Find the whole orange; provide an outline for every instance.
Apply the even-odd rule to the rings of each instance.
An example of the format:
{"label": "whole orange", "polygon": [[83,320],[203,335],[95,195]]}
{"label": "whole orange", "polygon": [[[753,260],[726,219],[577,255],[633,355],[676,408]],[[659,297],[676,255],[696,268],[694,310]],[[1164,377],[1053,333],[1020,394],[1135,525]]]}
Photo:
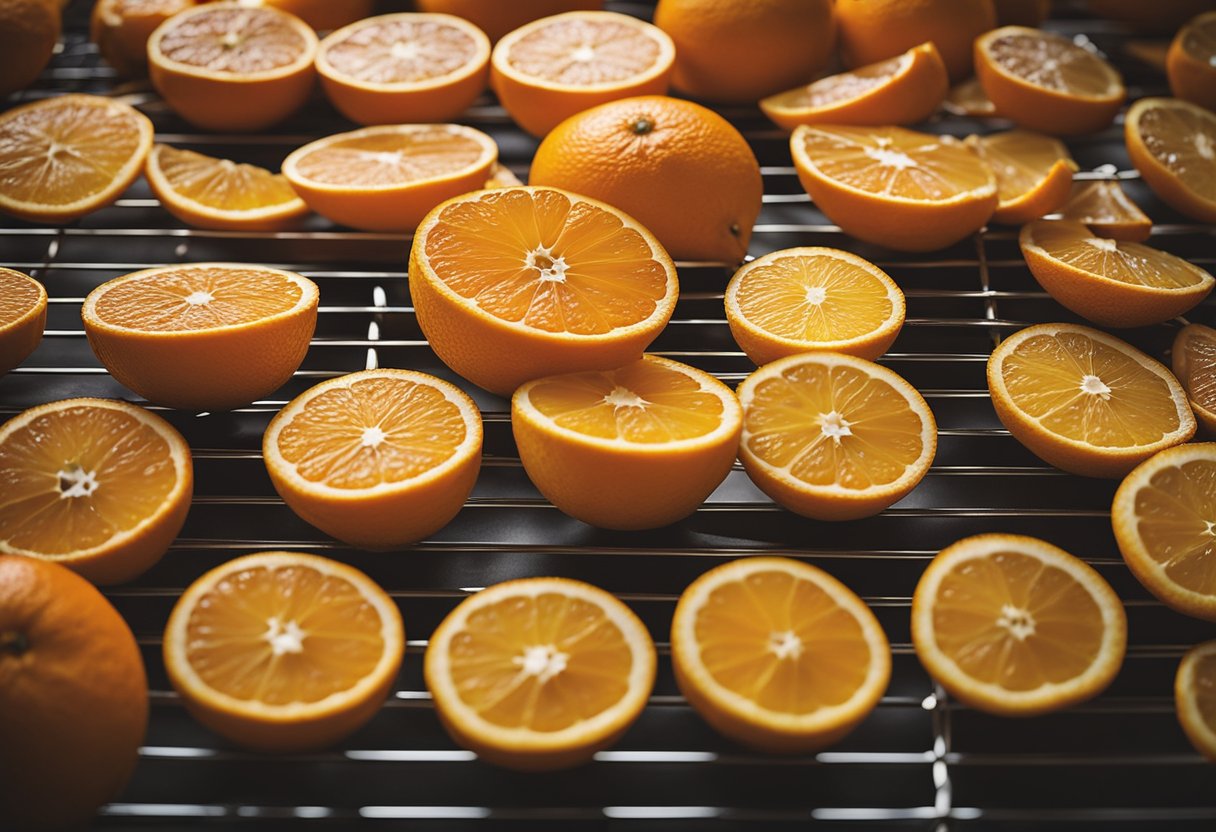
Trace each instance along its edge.
{"label": "whole orange", "polygon": [[837,0],[836,7],[842,57],[847,66],[862,66],[895,56],[925,41],[933,41],[942,55],[953,83],[963,80],[972,74],[974,38],[996,26],[996,13],[993,0]]}
{"label": "whole orange", "polygon": [[566,119],[546,136],[535,155],[528,183],[562,188],[606,202],[629,214],[650,230],[673,258],[738,263],[744,257],[761,204],[763,188],[758,162],[746,141],[733,126],[715,112],[693,102],[662,96],[641,96],[603,104]]}
{"label": "whole orange", "polygon": [[415,0],[418,11],[450,14],[467,19],[485,32],[493,43],[509,32],[533,20],[571,11],[603,9],[603,0],[506,0]]}
{"label": "whole orange", "polygon": [[49,62],[60,33],[61,23],[59,6],[52,0],[0,0],[0,98],[25,87],[34,81]]}

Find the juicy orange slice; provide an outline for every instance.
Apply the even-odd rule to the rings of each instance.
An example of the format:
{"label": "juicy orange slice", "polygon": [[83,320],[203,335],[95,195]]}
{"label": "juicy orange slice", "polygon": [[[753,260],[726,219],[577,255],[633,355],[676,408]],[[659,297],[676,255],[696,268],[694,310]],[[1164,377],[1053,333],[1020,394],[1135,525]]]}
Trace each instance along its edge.
{"label": "juicy orange slice", "polygon": [[1183,386],[1198,420],[1210,432],[1216,433],[1216,330],[1200,324],[1190,324],[1181,329],[1172,344],[1172,370]]}
{"label": "juicy orange slice", "polygon": [[698,713],[723,734],[747,745],[774,752],[810,752],[842,739],[874,709],[887,687],[891,670],[890,645],[875,615],[849,588],[818,568],[788,558],[754,557],[726,563],[702,575],[682,593],[672,622],[671,643],[673,668],[680,690]]}
{"label": "juicy orange slice", "polygon": [[533,578],[504,582],[476,593],[456,607],[433,633],[426,652],[425,679],[441,721],[455,741],[493,764],[528,770],[564,768],[588,761],[595,752],[612,744],[643,711],[657,672],[655,650],[646,627],[629,608],[605,591],[581,582],[560,578]]}
{"label": "juicy orange slice", "polygon": [[1127,343],[1097,330],[1074,324],[1043,324],[1028,327],[1003,340],[991,355],[987,368],[988,385],[997,415],[1013,436],[1046,462],[1071,473],[1099,477],[1121,477],[1156,452],[1191,439],[1197,427],[1184,391],[1169,370]]}
{"label": "juicy orange slice", "polygon": [[1061,219],[1084,223],[1096,236],[1132,242],[1143,242],[1151,236],[1152,222],[1125,193],[1118,181],[1099,180],[1086,182],[1074,182],[1070,196],[1060,211]]}
{"label": "juicy orange slice", "polygon": [[1166,65],[1170,88],[1174,96],[1211,110],[1216,110],[1216,11],[1198,15],[1178,30],[1171,44],[1167,57]]}
{"label": "juicy orange slice", "polygon": [[1185,733],[1197,750],[1211,761],[1216,762],[1216,639],[1196,645],[1185,654],[1178,670],[1175,681],[1175,702],[1178,719]]}
{"label": "juicy orange slice", "polygon": [[598,11],[575,11],[535,20],[504,36],[495,46],[491,58],[491,83],[504,108],[521,128],[540,137],[571,115],[594,106],[622,98],[666,94],[676,50],[669,36],[657,27],[629,15]]}
{"label": "juicy orange slice", "polygon": [[948,112],[955,115],[978,118],[991,118],[997,116],[995,107],[976,78],[971,78],[951,88],[948,93],[943,103],[943,108]]}
{"label": "juicy orange slice", "polygon": [[139,176],[152,143],[153,127],[147,118],[126,103],[98,96],[71,94],[44,99],[0,113],[0,212],[35,222],[65,223],[110,204]]}
{"label": "juicy orange slice", "polygon": [[0,267],[0,376],[18,366],[31,354],[41,341],[45,326],[48,302],[47,293],[41,283],[18,271]]}
{"label": "juicy orange slice", "polygon": [[543,376],[576,371],[613,369],[638,359],[670,318],[679,291],[675,267],[653,235],[631,218],[609,205],[553,188],[515,187],[478,192],[450,200],[432,211],[415,234],[410,255],[409,282],[419,324],[438,357],[463,377],[492,392],[508,396],[523,382]]}
{"label": "juicy orange slice", "polygon": [[836,249],[817,247],[802,247],[772,252],[744,265],[735,274],[724,291],[727,321],[737,343],[754,363],[762,365],[781,357],[814,350],[843,352],[873,361],[888,350],[902,328],[906,310],[903,292],[886,273],[861,257]]}
{"label": "juicy orange slice", "polygon": [[1056,139],[1027,131],[1014,130],[983,136],[969,136],[967,142],[992,168],[997,180],[999,204],[992,217],[993,222],[1018,225],[1032,221],[1057,210],[1065,204],[1072,189],[1072,175],[1078,168],[1063,144]]}
{"label": "juicy orange slice", "polygon": [[160,559],[182,527],[189,508],[193,482],[190,450],[181,435],[163,419],[134,405],[119,401],[81,398],[53,402],[24,411],[0,427],[0,552],[57,561],[99,584],[119,583],[136,578]]}
{"label": "juicy orange slice", "polygon": [[338,742],[368,721],[378,711],[395,680],[406,644],[400,613],[390,597],[364,573],[336,561],[303,553],[263,552],[234,559],[202,575],[181,596],[169,617],[162,644],[167,675],[194,718],[236,744],[267,752],[318,749]]}
{"label": "juicy orange slice", "polygon": [[791,136],[791,151],[799,179],[816,205],[845,232],[866,241],[902,250],[925,251],[949,246],[983,227],[998,204],[996,181],[990,167],[964,144],[950,137],[926,134],[897,127],[800,126]]}
{"label": "juicy orange slice", "polygon": [[1125,117],[1125,142],[1130,159],[1157,196],[1176,210],[1201,222],[1216,223],[1216,113],[1181,100],[1162,98],[1143,98],[1133,104]]}
{"label": "juicy orange slice", "polygon": [[1119,597],[1094,568],[1061,549],[1036,538],[1006,534],[986,534],[965,538],[941,551],[927,567],[915,590],[912,611],[912,638],[919,661],[950,695],[973,707],[1003,716],[1029,716],[1058,710],[1091,698],[1106,688],[1120,670],[1126,648],[1127,620]]}

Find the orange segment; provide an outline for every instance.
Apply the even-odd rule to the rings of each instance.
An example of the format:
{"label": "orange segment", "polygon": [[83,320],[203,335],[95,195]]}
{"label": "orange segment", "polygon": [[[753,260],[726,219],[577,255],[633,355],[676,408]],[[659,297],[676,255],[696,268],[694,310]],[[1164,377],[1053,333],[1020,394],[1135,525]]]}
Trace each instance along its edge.
{"label": "orange segment", "polygon": [[1072,175],[1078,168],[1063,144],[1055,139],[1027,131],[1013,130],[984,136],[969,136],[967,142],[993,169],[998,185],[999,204],[991,219],[995,222],[1018,225],[1037,219],[1062,207],[1072,190]]}
{"label": "orange segment", "polygon": [[1198,751],[1211,761],[1216,762],[1216,639],[1196,645],[1185,654],[1180,664],[1175,681],[1175,700],[1178,719],[1187,736]]}
{"label": "orange segment", "polygon": [[1175,338],[1171,352],[1173,372],[1182,384],[1199,421],[1210,432],[1216,432],[1216,330],[1200,324],[1189,324],[1182,329]]}
{"label": "orange segment", "polygon": [[0,376],[18,366],[31,354],[41,341],[45,326],[48,301],[46,290],[41,283],[18,271],[0,267]]}
{"label": "orange segment", "polygon": [[1132,242],[1143,242],[1151,236],[1152,222],[1125,193],[1118,181],[1101,180],[1074,182],[1070,196],[1060,211],[1060,218],[1085,224],[1096,236]]}
{"label": "orange segment", "polygon": [[1162,98],[1143,98],[1134,103],[1125,117],[1125,139],[1129,158],[1158,197],[1176,210],[1198,221],[1216,224],[1216,113],[1181,100]]}
{"label": "orange segment", "polygon": [[1170,88],[1174,96],[1211,110],[1216,110],[1216,11],[1198,15],[1177,31],[1167,54],[1166,65]]}

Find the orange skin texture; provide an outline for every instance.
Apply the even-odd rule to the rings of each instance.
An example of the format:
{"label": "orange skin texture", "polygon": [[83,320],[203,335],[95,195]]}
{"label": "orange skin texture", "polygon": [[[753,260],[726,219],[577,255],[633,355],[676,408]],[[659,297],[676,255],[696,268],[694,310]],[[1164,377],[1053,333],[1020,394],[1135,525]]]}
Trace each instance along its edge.
{"label": "orange skin texture", "polygon": [[509,32],[527,23],[540,18],[571,11],[603,9],[603,0],[528,0],[524,3],[517,0],[416,0],[417,11],[451,14],[468,20],[483,30],[493,43]]}
{"label": "orange skin texture", "polygon": [[926,41],[933,41],[941,53],[953,84],[963,80],[972,73],[972,42],[975,37],[996,26],[996,10],[992,0],[837,0],[835,8],[839,28],[841,55],[846,66],[855,67],[877,62],[896,55]]}

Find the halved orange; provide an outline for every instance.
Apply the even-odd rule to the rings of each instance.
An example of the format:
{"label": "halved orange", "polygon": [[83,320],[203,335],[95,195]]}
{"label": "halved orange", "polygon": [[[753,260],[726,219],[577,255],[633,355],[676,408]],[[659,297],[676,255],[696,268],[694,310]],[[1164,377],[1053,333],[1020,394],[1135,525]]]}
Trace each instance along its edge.
{"label": "halved orange", "polygon": [[1184,388],[1191,405],[1199,422],[1208,432],[1216,433],[1216,330],[1201,324],[1189,324],[1181,329],[1174,340],[1171,353],[1172,370]]}
{"label": "halved orange", "polygon": [[1126,194],[1118,181],[1112,180],[1074,181],[1070,196],[1059,212],[1061,219],[1084,223],[1096,236],[1132,242],[1143,242],[1151,236],[1152,221]]}
{"label": "halved orange", "polygon": [[1142,98],[1132,105],[1125,118],[1125,140],[1129,157],[1143,178],[1160,198],[1176,210],[1200,222],[1216,223],[1216,113],[1182,100],[1163,98]]}
{"label": "halved orange", "polygon": [[417,229],[410,252],[409,285],[419,325],[439,358],[463,377],[498,395],[509,395],[524,381],[558,373],[615,369],[638,359],[670,319],[679,292],[675,266],[654,236],[632,218],[609,205],[554,188],[514,187],[482,191],[450,200],[434,209]]}
{"label": "halved orange", "polygon": [[998,115],[994,106],[977,79],[973,77],[952,87],[949,91],[943,103],[943,107],[947,112],[956,115],[979,118],[992,118]]}
{"label": "halved orange", "polygon": [[1211,11],[1197,16],[1184,25],[1175,35],[1168,52],[1166,66],[1171,91],[1175,97],[1186,100],[1216,112],[1216,11]]}
{"label": "halved orange", "polygon": [[19,271],[0,267],[0,376],[18,366],[36,349],[42,338],[45,326],[48,302],[47,292],[41,283]]}
{"label": "halved orange", "polygon": [[120,76],[139,76],[147,73],[147,42],[152,32],[169,17],[195,5],[197,0],[97,0],[93,7],[90,19],[90,39],[96,44],[101,55]]}
{"label": "halved orange", "polygon": [[1211,761],[1216,763],[1216,639],[1196,645],[1184,655],[1177,672],[1175,682],[1175,704],[1179,722],[1188,738],[1198,751]]}
{"label": "halved orange", "polygon": [[969,136],[966,141],[992,168],[998,183],[999,204],[992,217],[993,222],[1021,225],[1058,210],[1065,204],[1072,189],[1072,175],[1078,168],[1064,145],[1056,139],[1029,131],[1012,130],[983,136]]}

